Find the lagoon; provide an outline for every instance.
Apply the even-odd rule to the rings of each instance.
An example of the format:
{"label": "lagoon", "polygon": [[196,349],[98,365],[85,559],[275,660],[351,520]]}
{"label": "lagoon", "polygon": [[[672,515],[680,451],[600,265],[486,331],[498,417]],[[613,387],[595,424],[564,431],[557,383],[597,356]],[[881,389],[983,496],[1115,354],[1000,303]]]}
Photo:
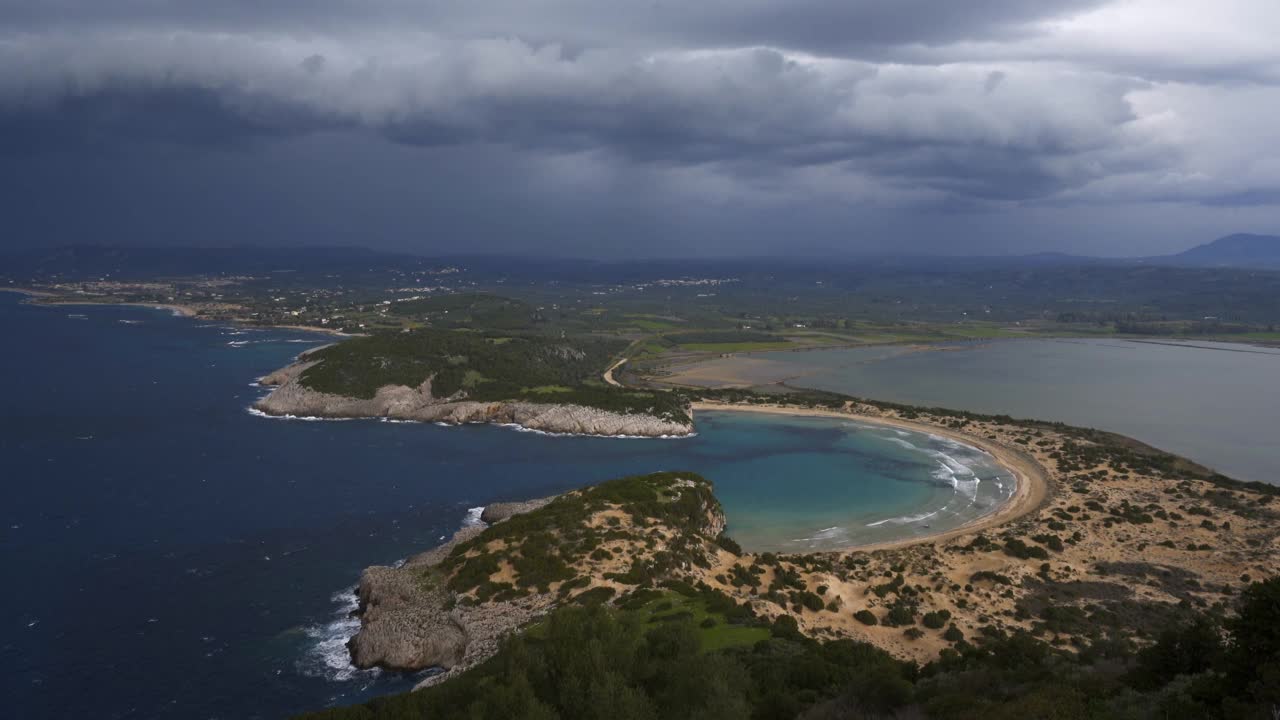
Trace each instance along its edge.
{"label": "lagoon", "polygon": [[715,482],[734,536],[748,548],[804,550],[911,537],[955,525],[994,509],[1013,489],[1012,477],[983,453],[938,437],[839,420],[699,412],[697,437],[666,440],[554,437],[490,426],[444,427],[371,421],[312,422],[257,418],[246,410],[261,391],[252,381],[326,338],[293,331],[244,329],[174,317],[166,312],[134,307],[37,307],[0,292],[0,326],[9,341],[0,361],[6,411],[0,417],[0,552],[11,587],[0,599],[0,691],[14,717],[275,717],[409,688],[414,679],[349,667],[343,643],[354,630],[351,588],[364,566],[389,563],[439,543],[485,503],[550,495],[622,475],[672,469],[699,471]]}
{"label": "lagoon", "polygon": [[786,383],[880,400],[1055,421],[1118,432],[1197,461],[1236,479],[1280,483],[1280,349],[1231,343],[1094,339],[1019,339],[983,342],[762,353],[710,360],[673,380],[706,385]]}

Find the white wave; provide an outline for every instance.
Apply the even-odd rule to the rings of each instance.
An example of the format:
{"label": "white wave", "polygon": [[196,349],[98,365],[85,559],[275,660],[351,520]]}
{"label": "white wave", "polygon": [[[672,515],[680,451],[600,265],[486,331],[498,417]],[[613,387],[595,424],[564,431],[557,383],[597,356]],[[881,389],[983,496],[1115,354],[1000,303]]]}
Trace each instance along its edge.
{"label": "white wave", "polygon": [[932,518],[938,515],[943,510],[941,509],[918,515],[895,517],[867,524],[866,527],[876,527],[887,524],[908,524],[918,522]]}
{"label": "white wave", "polygon": [[802,543],[806,543],[811,546],[819,542],[846,541],[850,538],[849,531],[845,528],[838,525],[818,530],[811,537],[795,538],[791,542]]}
{"label": "white wave", "polygon": [[[380,670],[376,668],[362,670],[352,665],[348,643],[360,631],[361,621],[355,613],[360,606],[356,592],[358,586],[352,585],[333,594],[330,599],[337,606],[329,621],[304,628],[305,633],[312,642],[296,665],[302,674],[338,682],[348,681],[357,678],[373,678],[380,674]],[[484,525],[481,516],[485,506],[469,507],[462,522],[463,527]],[[392,567],[399,568],[405,564],[408,558],[402,558],[392,563]]]}
{"label": "white wave", "polygon": [[885,440],[905,448],[912,450],[921,451],[922,449],[916,445],[899,437],[886,437]]}
{"label": "white wave", "polygon": [[[512,423],[492,423],[485,421],[468,421],[466,425],[493,425],[518,431],[536,434],[549,437],[578,437],[620,439],[664,439],[673,440],[696,437],[697,433],[682,435],[643,436],[637,435],[600,435],[581,433],[556,433],[528,428]],[[355,418],[341,417],[300,416],[289,414],[279,415],[269,414],[249,405],[246,410],[249,414],[257,417],[284,420],[295,420],[316,422],[323,421],[339,422],[359,420],[370,420],[387,423],[400,424],[425,424],[424,421],[388,418],[384,416]],[[449,428],[459,427],[459,423],[449,423],[435,420],[432,425]],[[258,386],[255,382],[252,386]]]}
{"label": "white wave", "polygon": [[[692,433],[688,435],[661,435],[657,436],[637,435],[605,435],[586,433],[553,432],[530,428],[514,423],[498,423],[497,426],[513,430],[517,432],[530,433],[548,437],[565,437],[623,439],[666,439],[670,440],[696,437],[698,433]],[[480,421],[467,424],[487,424]]]}
{"label": "white wave", "polygon": [[309,626],[303,630],[312,643],[298,663],[300,672],[313,677],[321,677],[333,681],[347,681],[357,677],[374,677],[380,673],[377,669],[362,670],[352,665],[347,643],[360,629],[360,619],[352,615],[358,607],[358,600],[355,594],[356,587],[352,586],[334,594],[331,598],[337,607],[331,619],[325,623]]}
{"label": "white wave", "polygon": [[357,419],[359,418],[335,418],[311,416],[298,416],[289,414],[281,415],[275,415],[266,413],[253,406],[246,407],[246,412],[255,417],[265,418],[279,420],[288,420],[314,422],[343,422]]}
{"label": "white wave", "polygon": [[484,506],[480,506],[468,509],[463,521],[463,527],[474,527],[486,525],[480,518],[485,508]]}

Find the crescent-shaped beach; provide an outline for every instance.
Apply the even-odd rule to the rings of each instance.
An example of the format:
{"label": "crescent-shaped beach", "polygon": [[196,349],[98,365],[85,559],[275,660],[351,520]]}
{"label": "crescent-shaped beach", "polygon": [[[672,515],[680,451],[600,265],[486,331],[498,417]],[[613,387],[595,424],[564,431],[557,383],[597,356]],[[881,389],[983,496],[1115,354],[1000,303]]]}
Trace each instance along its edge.
{"label": "crescent-shaped beach", "polygon": [[853,544],[840,549],[866,551],[887,549],[946,540],[996,527],[1018,519],[1040,508],[1049,496],[1051,485],[1049,473],[1043,465],[1027,453],[989,439],[932,424],[873,414],[782,405],[749,404],[702,401],[693,403],[694,421],[698,412],[745,412],[769,415],[828,418],[882,426],[943,437],[980,450],[992,456],[998,464],[1009,471],[1015,477],[1016,487],[1012,495],[998,507],[959,526],[904,539],[885,542]]}

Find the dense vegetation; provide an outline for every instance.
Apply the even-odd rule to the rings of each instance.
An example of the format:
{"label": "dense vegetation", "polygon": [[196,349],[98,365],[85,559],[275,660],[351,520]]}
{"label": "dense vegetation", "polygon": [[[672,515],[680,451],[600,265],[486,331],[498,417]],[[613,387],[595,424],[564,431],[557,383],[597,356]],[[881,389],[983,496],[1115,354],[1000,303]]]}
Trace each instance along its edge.
{"label": "dense vegetation", "polygon": [[[643,531],[628,532],[615,525],[602,530],[588,526],[591,515],[611,507],[623,508],[638,528],[660,526],[676,530],[663,549],[633,559],[626,571],[610,578],[620,583],[645,587],[667,577],[676,567],[707,564],[700,542],[710,513],[720,513],[710,482],[693,473],[664,472],[612,480],[558,498],[540,509],[514,516],[489,528],[472,540],[457,545],[439,568],[449,574],[448,588],[458,594],[470,594],[478,600],[520,598],[534,591],[547,592],[552,583],[560,582],[563,595],[578,589],[587,578],[578,578],[570,566],[601,551],[602,543],[628,539],[643,548],[654,543]],[[495,583],[488,579],[506,561],[516,570],[512,583]],[[494,543],[501,549],[487,549]]]}
{"label": "dense vegetation", "polygon": [[1130,647],[1095,647],[1077,654],[1056,649],[1025,633],[988,632],[944,651],[940,660],[924,667],[896,660],[873,646],[849,640],[821,642],[801,637],[793,620],[785,616],[769,627],[769,636],[748,645],[738,642],[710,648],[708,630],[724,623],[745,628],[766,625],[743,607],[709,589],[671,584],[699,613],[677,610],[670,601],[642,591],[609,607],[598,603],[559,609],[540,625],[507,641],[499,653],[484,664],[437,687],[310,715],[315,720],[365,720],[543,718],[629,720],[633,718],[811,718],[912,718],[1018,720],[1026,718],[1155,720],[1171,717],[1269,720],[1280,707],[1280,580],[1252,583],[1242,594],[1237,614],[1189,613],[1186,620],[1166,628],[1151,645],[1135,653]]}
{"label": "dense vegetation", "polygon": [[484,401],[512,400],[589,406],[622,413],[643,413],[678,421],[688,421],[683,400],[668,393],[627,389],[604,385],[598,376],[627,343],[618,340],[595,338],[555,339],[544,337],[419,328],[410,332],[380,333],[349,340],[311,353],[306,359],[322,361],[301,375],[301,384],[314,390],[353,397],[370,398],[384,385],[403,385],[415,387],[430,379],[432,396],[443,399],[453,397]]}

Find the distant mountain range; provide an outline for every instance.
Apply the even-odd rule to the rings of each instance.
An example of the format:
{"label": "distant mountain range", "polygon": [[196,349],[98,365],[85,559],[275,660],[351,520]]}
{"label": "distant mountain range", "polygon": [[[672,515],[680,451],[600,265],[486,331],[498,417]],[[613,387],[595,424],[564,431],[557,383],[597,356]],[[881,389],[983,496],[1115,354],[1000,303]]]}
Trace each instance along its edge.
{"label": "distant mountain range", "polygon": [[1223,267],[1280,269],[1280,236],[1249,234],[1233,234],[1170,256],[1147,258],[1147,262],[1188,267]]}
{"label": "distant mountain range", "polygon": [[1280,270],[1280,235],[1233,234],[1173,255],[1126,258],[1103,258],[1053,253],[1001,256],[887,256],[832,258],[800,257],[751,257],[599,261],[551,257],[457,256],[431,257],[353,247],[309,247],[293,248],[240,246],[216,248],[93,246],[89,245],[0,251],[0,276],[21,280],[39,277],[72,279],[110,276],[116,279],[195,275],[343,274],[347,276],[364,272],[408,271],[455,264],[482,275],[594,281],[626,281],[699,274],[744,274],[803,273],[810,270],[864,273],[973,272],[992,270],[1033,270],[1095,266],[1118,267],[1230,268]]}

